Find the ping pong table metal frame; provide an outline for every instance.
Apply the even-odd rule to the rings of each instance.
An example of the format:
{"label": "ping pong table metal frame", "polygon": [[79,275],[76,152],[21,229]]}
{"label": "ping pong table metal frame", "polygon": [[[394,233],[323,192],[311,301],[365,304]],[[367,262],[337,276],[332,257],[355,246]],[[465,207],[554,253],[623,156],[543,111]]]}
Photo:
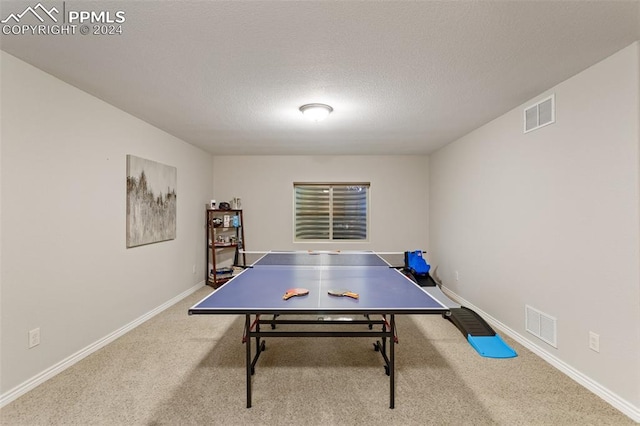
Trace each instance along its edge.
{"label": "ping pong table metal frame", "polygon": [[[326,320],[322,319],[310,320],[296,319],[292,320],[278,319],[279,313],[274,313],[272,319],[261,319],[261,314],[251,314],[247,313],[245,319],[243,341],[246,345],[246,377],[247,409],[252,406],[252,377],[255,373],[255,367],[260,355],[266,348],[266,343],[262,338],[271,337],[366,337],[380,338],[373,344],[374,350],[380,353],[384,361],[385,373],[389,376],[390,394],[390,408],[395,408],[395,353],[394,344],[398,342],[395,330],[395,314],[381,314],[382,320],[372,320],[369,314],[365,314],[366,320],[336,319]],[[305,331],[293,330],[285,331],[276,329],[278,324],[283,325],[316,325],[323,326],[340,324],[347,325],[364,326],[362,331]],[[255,339],[256,351],[252,357],[251,337]],[[260,325],[270,325],[270,330],[263,330]],[[382,326],[380,331],[374,330],[374,326]],[[351,314],[341,310],[340,315],[348,315]],[[252,315],[256,318],[252,322]],[[360,311],[357,315],[363,315]]]}
{"label": "ping pong table metal frame", "polygon": [[[325,310],[311,311],[306,309],[283,312],[271,311],[265,312],[225,311],[226,314],[243,314],[245,318],[244,330],[242,341],[246,346],[246,405],[249,409],[252,405],[252,377],[255,373],[255,368],[261,353],[266,349],[266,343],[263,339],[269,337],[357,337],[380,338],[373,345],[375,351],[379,351],[383,359],[385,372],[389,377],[389,405],[391,409],[395,408],[395,343],[399,343],[396,335],[395,314],[424,314],[424,311],[403,310],[398,312],[376,311],[372,312],[352,311],[341,310],[337,311],[329,311]],[[339,331],[335,330],[317,331],[281,330],[277,329],[277,325],[311,325],[326,326],[335,324],[362,326],[368,327],[360,331]],[[281,315],[325,315],[329,314],[350,315],[365,315],[367,320],[326,320],[322,319],[310,320],[296,319],[292,320],[278,319]],[[449,313],[449,309],[444,308],[440,310],[431,309],[428,313],[445,315]],[[210,310],[191,309],[189,314],[213,314]],[[255,339],[256,352],[253,356],[251,339]],[[378,320],[371,320],[370,315],[380,315],[382,319]],[[273,319],[262,319],[261,315],[273,315]],[[264,330],[260,325],[269,325],[271,329]],[[380,331],[373,330],[374,326],[382,326]]]}

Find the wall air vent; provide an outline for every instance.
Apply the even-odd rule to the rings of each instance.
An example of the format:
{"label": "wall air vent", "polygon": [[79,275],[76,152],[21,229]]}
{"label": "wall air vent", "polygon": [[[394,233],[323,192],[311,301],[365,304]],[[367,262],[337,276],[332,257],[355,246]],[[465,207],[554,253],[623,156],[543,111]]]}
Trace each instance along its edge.
{"label": "wall air vent", "polygon": [[556,318],[555,318],[525,304],[525,330],[554,347],[557,348],[556,323]]}
{"label": "wall air vent", "polygon": [[555,122],[555,94],[554,94],[542,100],[535,104],[524,109],[524,133],[527,133],[553,123]]}

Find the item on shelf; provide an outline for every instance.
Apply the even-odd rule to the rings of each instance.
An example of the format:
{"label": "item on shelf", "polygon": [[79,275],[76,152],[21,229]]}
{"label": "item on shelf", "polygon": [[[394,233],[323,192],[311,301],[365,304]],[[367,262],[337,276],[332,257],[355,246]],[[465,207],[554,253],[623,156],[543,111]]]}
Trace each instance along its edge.
{"label": "item on shelf", "polygon": [[216,209],[216,200],[210,200],[209,208],[212,209]]}
{"label": "item on shelf", "polygon": [[220,202],[219,207],[220,210],[231,210],[231,207],[229,203],[227,202]]}
{"label": "item on shelf", "polygon": [[231,204],[232,209],[237,210],[241,209],[241,199],[237,197],[232,199]]}

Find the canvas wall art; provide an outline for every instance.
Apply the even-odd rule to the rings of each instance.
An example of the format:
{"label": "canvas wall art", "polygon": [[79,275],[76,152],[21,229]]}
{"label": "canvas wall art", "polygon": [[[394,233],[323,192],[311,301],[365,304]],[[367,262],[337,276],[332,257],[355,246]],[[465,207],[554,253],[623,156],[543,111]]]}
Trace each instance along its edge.
{"label": "canvas wall art", "polygon": [[127,248],[169,240],[176,238],[177,182],[177,168],[131,155],[127,155],[127,203],[126,226],[126,242]]}

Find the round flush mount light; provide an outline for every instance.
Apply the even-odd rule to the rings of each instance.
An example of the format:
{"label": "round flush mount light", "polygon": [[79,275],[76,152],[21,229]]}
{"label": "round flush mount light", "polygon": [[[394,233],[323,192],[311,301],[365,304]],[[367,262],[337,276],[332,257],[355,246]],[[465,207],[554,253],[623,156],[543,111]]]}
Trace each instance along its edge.
{"label": "round flush mount light", "polygon": [[302,105],[299,109],[303,115],[313,121],[317,122],[326,119],[333,110],[331,106],[325,104],[315,103]]}

